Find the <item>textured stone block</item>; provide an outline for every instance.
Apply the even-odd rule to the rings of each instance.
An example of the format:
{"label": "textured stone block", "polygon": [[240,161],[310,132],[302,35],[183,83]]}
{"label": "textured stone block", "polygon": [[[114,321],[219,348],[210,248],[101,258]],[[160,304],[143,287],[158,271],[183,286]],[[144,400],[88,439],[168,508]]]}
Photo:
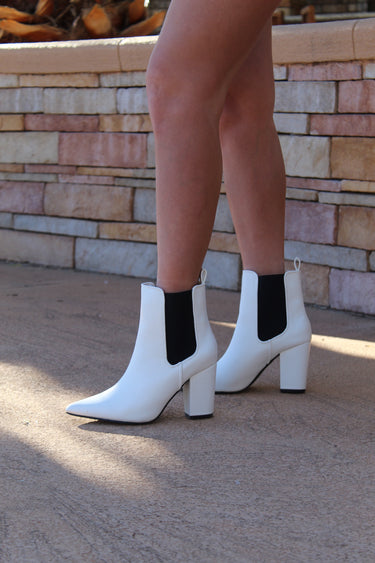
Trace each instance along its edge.
{"label": "textured stone block", "polygon": [[274,113],[274,121],[276,129],[279,133],[285,133],[306,134],[308,131],[308,117],[306,114],[280,113]]}
{"label": "textured stone block", "polygon": [[371,252],[370,257],[369,264],[370,262],[370,269],[373,271],[375,271],[375,252]]}
{"label": "textured stone block", "polygon": [[148,132],[152,131],[152,126],[150,118],[148,115],[110,115],[106,116],[100,116],[100,122],[99,127],[100,131],[113,131],[136,132]]}
{"label": "textured stone block", "polygon": [[96,238],[98,230],[98,226],[97,222],[89,221],[41,216],[19,215],[15,215],[14,220],[14,228],[17,230],[41,232],[55,234]]}
{"label": "textured stone block", "polygon": [[139,277],[155,278],[156,274],[156,269],[157,257],[155,244],[107,240],[98,240],[78,238],[76,242],[75,265],[77,269],[117,274]]}
{"label": "textured stone block", "polygon": [[360,272],[346,271],[333,269],[330,275],[330,306],[335,309],[345,310],[375,315],[375,272],[369,272],[364,273]]}
{"label": "textured stone block", "polygon": [[19,76],[20,86],[25,87],[40,87],[44,88],[49,87],[70,87],[68,88],[86,87],[97,88],[99,85],[99,78],[97,74],[81,72],[83,73],[46,74],[39,75],[28,74]]}
{"label": "textured stone block", "polygon": [[22,232],[11,230],[2,230],[1,234],[0,255],[0,259],[22,262],[61,267],[73,267],[73,257],[74,239],[70,237]]}
{"label": "textured stone block", "polygon": [[310,125],[310,134],[315,135],[344,136],[363,136],[368,137],[375,136],[375,115],[351,115],[343,114],[341,115],[312,115]]}
{"label": "textured stone block", "polygon": [[369,62],[363,64],[363,78],[366,79],[375,79],[375,62]]}
{"label": "textured stone block", "polygon": [[136,71],[134,72],[108,73],[100,75],[100,85],[103,87],[113,87],[117,88],[121,87],[125,87],[146,86],[146,73],[143,71]]}
{"label": "textured stone block", "polygon": [[37,214],[43,212],[43,197],[44,185],[40,183],[16,182],[8,182],[0,182],[0,210],[8,212]]}
{"label": "textured stone block", "polygon": [[281,135],[279,136],[285,163],[286,173],[291,176],[296,176],[318,178],[325,178],[329,177],[330,167],[330,139],[323,137],[307,137],[288,135]]}
{"label": "textured stone block", "polygon": [[3,228],[7,228],[9,229],[13,227],[13,215],[10,213],[4,213],[0,212],[0,227]]}
{"label": "textured stone block", "polygon": [[331,113],[335,111],[336,99],[336,86],[334,82],[280,82],[276,83],[275,96],[275,112],[308,113]]}
{"label": "textured stone block", "polygon": [[99,131],[99,117],[95,116],[85,116],[77,115],[73,116],[69,115],[60,115],[30,114],[25,116],[25,129],[35,131],[76,131],[80,132]]}
{"label": "textured stone block", "polygon": [[298,65],[298,64],[290,66],[288,79],[291,81],[333,81],[354,80],[358,80],[362,78],[362,70],[360,62],[331,62],[329,63],[324,63],[304,65]]}
{"label": "textured stone block", "polygon": [[101,223],[99,227],[99,238],[109,239],[134,241],[156,243],[156,225],[139,223]]}
{"label": "textured stone block", "polygon": [[60,133],[59,158],[59,164],[71,164],[91,166],[124,167],[124,168],[135,167],[144,168],[147,161],[147,139],[145,134],[122,133]]}
{"label": "textured stone block", "polygon": [[218,232],[213,232],[211,238],[209,245],[209,250],[234,253],[239,253],[239,248],[236,235],[234,234]]}
{"label": "textured stone block", "polygon": [[135,191],[134,200],[134,220],[136,221],[148,223],[156,223],[156,206],[155,191],[148,189],[137,188]]}
{"label": "textured stone block", "polygon": [[150,168],[155,168],[156,164],[155,163],[155,140],[154,135],[155,134],[151,133],[147,135],[147,167]]}
{"label": "textured stone block", "polygon": [[233,290],[238,290],[240,286],[241,274],[241,262],[238,254],[211,251],[209,250],[204,260],[203,267],[208,271],[207,284],[210,287]]}
{"label": "textured stone block", "polygon": [[298,255],[304,261],[310,263],[330,266],[338,268],[355,270],[360,271],[367,271],[367,255],[366,251],[362,250],[343,247],[308,243],[296,241],[286,241],[284,246],[285,258],[292,260]]}
{"label": "textured stone block", "polygon": [[43,90],[40,88],[27,88],[17,89],[12,88],[8,89],[1,89],[0,104],[0,113],[37,113],[43,111]]}
{"label": "textured stone block", "polygon": [[78,89],[70,88],[47,88],[44,90],[43,107],[44,113],[55,114],[111,114],[116,112],[116,94],[115,89],[103,88],[87,89],[83,88]]}
{"label": "textured stone block", "polygon": [[294,240],[317,243],[334,244],[336,240],[337,220],[337,210],[336,206],[308,202],[286,201],[285,237],[289,240]]}
{"label": "textured stone block", "polygon": [[338,137],[332,139],[331,163],[332,169],[332,176],[338,178],[360,180],[375,180],[375,138],[360,138]]}
{"label": "textured stone block", "polygon": [[0,170],[1,172],[22,173],[24,170],[24,166],[21,164],[1,164],[0,162]]}
{"label": "textured stone block", "polygon": [[155,180],[153,179],[136,178],[130,177],[121,177],[114,180],[115,185],[129,187],[138,188],[142,188],[155,189]]}
{"label": "textured stone block", "polygon": [[[321,266],[302,262],[301,267],[301,276],[304,301],[307,303],[323,306],[329,306],[329,275],[330,269],[326,266]],[[286,269],[294,270],[293,262],[286,262]]]}
{"label": "textured stone block", "polygon": [[287,187],[293,188],[297,188],[301,189],[322,191],[339,192],[341,189],[341,182],[337,180],[321,180],[313,178],[302,178],[286,177]]}
{"label": "textured stone block", "polygon": [[339,218],[338,241],[338,245],[371,250],[375,250],[375,208],[371,209],[360,207],[341,206],[340,209]]}
{"label": "textured stone block", "polygon": [[135,168],[118,168],[96,167],[88,167],[82,166],[77,168],[77,173],[87,175],[94,175],[98,176],[103,175],[110,175],[114,177],[137,178],[148,178],[155,179],[155,169]]}
{"label": "textured stone block", "polygon": [[117,109],[119,113],[126,114],[148,114],[148,106],[146,92],[146,88],[125,88],[123,89],[118,89],[117,94]]}
{"label": "textured stone block", "polygon": [[45,190],[45,197],[44,201],[45,213],[51,215],[79,218],[127,221],[132,220],[132,205],[133,197],[131,189],[108,186],[97,185],[62,184],[47,184]]}
{"label": "textured stone block", "polygon": [[36,183],[45,182],[53,182],[57,181],[57,174],[44,174],[22,173],[18,173],[0,172],[0,180],[4,180],[28,182],[38,182]]}
{"label": "textured stone block", "polygon": [[339,112],[344,113],[375,113],[375,82],[372,80],[364,80],[359,82],[355,81],[341,82],[339,85]]}
{"label": "textured stone block", "polygon": [[286,197],[287,199],[307,201],[318,201],[318,195],[316,191],[310,190],[309,189],[291,188],[287,187],[286,192]]}
{"label": "textured stone block", "polygon": [[32,173],[37,173],[58,174],[62,173],[69,174],[75,174],[76,168],[72,166],[49,165],[37,164],[25,164],[25,172]]}
{"label": "textured stone block", "polygon": [[213,229],[216,231],[229,232],[233,232],[234,230],[233,223],[228,203],[226,195],[220,195],[216,212],[215,220]]}
{"label": "textured stone block", "polygon": [[18,75],[6,74],[0,74],[0,88],[15,88],[19,86],[19,79]]}
{"label": "textured stone block", "polygon": [[59,174],[58,179],[60,183],[83,184],[95,184],[114,185],[114,176],[101,176],[73,174]]}
{"label": "textured stone block", "polygon": [[287,79],[288,71],[287,66],[275,65],[273,67],[274,80],[285,80]]}
{"label": "textured stone block", "polygon": [[58,133],[25,132],[3,133],[0,136],[0,162],[9,163],[57,163],[58,151]]}
{"label": "textured stone block", "polygon": [[375,207],[375,199],[374,195],[361,194],[353,193],[342,193],[338,194],[332,193],[323,193],[325,192],[319,194],[319,202],[328,204],[341,205],[355,205],[360,206]]}
{"label": "textured stone block", "polygon": [[357,181],[343,180],[342,183],[342,189],[345,193],[346,191],[350,192],[355,192],[374,193],[375,195],[375,182]]}
{"label": "textured stone block", "polygon": [[0,115],[0,131],[22,131],[24,128],[24,116],[15,114],[13,115]]}

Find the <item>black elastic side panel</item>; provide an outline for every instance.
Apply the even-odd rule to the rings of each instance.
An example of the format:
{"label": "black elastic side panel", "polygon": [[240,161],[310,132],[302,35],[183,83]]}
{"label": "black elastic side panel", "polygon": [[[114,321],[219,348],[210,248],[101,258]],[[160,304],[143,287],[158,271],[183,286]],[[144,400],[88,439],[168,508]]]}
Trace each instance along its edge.
{"label": "black elastic side panel", "polygon": [[265,341],[275,337],[284,331],[287,325],[286,304],[285,297],[284,274],[259,276],[258,289],[258,336],[261,341]]}
{"label": "black elastic side panel", "polygon": [[174,365],[184,360],[193,354],[196,349],[196,342],[194,322],[192,298],[192,290],[174,293],[165,293],[165,317],[166,333],[167,359],[170,364]]}

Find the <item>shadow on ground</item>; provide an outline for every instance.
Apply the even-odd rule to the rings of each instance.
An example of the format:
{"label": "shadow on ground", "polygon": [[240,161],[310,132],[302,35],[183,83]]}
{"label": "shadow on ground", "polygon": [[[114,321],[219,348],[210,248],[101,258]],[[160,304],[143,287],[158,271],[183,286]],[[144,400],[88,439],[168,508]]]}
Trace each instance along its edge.
{"label": "shadow on ground", "polygon": [[[70,561],[77,562],[257,562],[374,561],[375,428],[374,423],[375,376],[375,320],[339,312],[309,309],[314,334],[308,393],[296,396],[278,392],[278,365],[275,361],[253,387],[241,394],[217,396],[215,415],[212,419],[192,421],[184,418],[181,393],[172,401],[156,423],[137,426],[97,422],[65,415],[64,408],[71,401],[105,388],[118,379],[130,357],[138,323],[139,280],[0,263],[1,304],[0,344],[1,426],[0,490],[1,498],[0,535],[0,560],[5,563]],[[213,290],[208,292],[210,317],[222,352],[230,338],[237,311],[239,295],[235,293]]]}

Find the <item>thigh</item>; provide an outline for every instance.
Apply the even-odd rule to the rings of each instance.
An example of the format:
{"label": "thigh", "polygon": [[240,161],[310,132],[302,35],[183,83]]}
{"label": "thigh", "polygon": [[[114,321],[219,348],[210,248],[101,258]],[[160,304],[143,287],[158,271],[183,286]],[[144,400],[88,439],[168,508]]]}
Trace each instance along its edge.
{"label": "thigh", "polygon": [[223,85],[223,93],[228,88],[233,78],[247,59],[250,52],[257,42],[258,37],[280,0],[172,0],[166,19],[151,61],[155,65],[169,73],[175,72],[177,79],[183,74],[187,83],[190,79],[196,84],[198,78],[215,88],[219,85]]}

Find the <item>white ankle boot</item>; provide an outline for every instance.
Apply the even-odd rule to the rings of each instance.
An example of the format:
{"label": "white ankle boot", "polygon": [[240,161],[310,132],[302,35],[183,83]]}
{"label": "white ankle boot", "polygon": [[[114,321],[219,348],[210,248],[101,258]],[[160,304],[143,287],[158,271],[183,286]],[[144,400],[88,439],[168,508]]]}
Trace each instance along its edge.
{"label": "white ankle boot", "polygon": [[260,340],[258,332],[258,274],[249,270],[243,271],[241,296],[238,320],[231,342],[227,350],[217,365],[216,392],[237,392],[243,390],[252,384],[273,359],[280,355],[280,390],[284,392],[305,392],[306,384],[311,336],[311,326],[306,314],[303,299],[300,276],[300,260],[295,259],[295,271],[289,271],[284,274],[286,325],[284,330],[276,336],[267,340]]}
{"label": "white ankle boot", "polygon": [[172,365],[168,362],[167,353],[165,307],[165,296],[163,290],[150,283],[142,283],[140,322],[135,346],[129,366],[120,380],[108,390],[67,406],[66,412],[70,414],[90,418],[132,423],[143,423],[152,421],[158,417],[175,394],[183,387],[185,414],[190,417],[207,417],[213,415],[214,405],[215,379],[217,356],[217,345],[207,317],[204,276],[203,282],[192,289],[192,307],[196,347],[194,352],[184,360]]}

